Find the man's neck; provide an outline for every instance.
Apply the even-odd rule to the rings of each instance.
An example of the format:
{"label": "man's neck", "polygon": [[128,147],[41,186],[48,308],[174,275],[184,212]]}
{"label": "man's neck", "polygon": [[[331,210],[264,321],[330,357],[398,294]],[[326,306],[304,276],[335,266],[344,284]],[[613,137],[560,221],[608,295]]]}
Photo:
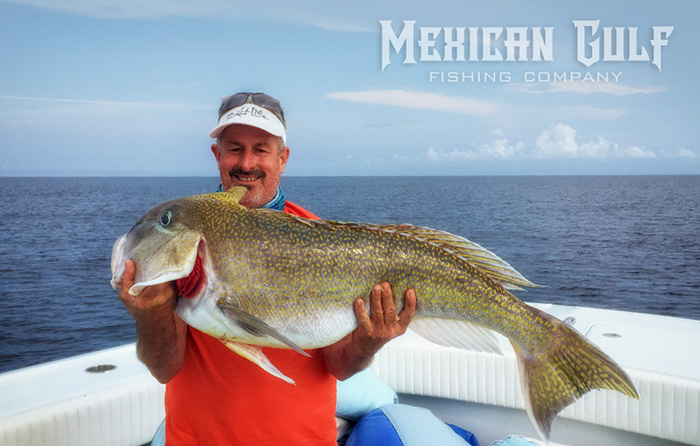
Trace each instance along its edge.
{"label": "man's neck", "polygon": [[[286,203],[286,197],[280,186],[277,191],[277,193],[273,199],[269,202],[262,206],[260,208],[273,209],[283,211]],[[223,192],[225,191],[221,182],[218,187],[217,192]]]}

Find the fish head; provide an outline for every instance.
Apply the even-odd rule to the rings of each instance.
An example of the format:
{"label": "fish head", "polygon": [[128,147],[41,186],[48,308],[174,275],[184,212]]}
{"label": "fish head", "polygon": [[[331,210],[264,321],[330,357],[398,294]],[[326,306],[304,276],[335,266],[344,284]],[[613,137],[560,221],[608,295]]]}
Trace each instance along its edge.
{"label": "fish head", "polygon": [[180,279],[189,276],[194,268],[202,235],[193,222],[186,202],[180,199],[168,201],[154,207],[144,214],[127,233],[118,238],[113,247],[111,261],[112,278],[111,283],[115,290],[119,287],[125,267],[125,262],[128,258],[134,262],[136,269],[134,284],[128,292],[135,296],[145,287]]}

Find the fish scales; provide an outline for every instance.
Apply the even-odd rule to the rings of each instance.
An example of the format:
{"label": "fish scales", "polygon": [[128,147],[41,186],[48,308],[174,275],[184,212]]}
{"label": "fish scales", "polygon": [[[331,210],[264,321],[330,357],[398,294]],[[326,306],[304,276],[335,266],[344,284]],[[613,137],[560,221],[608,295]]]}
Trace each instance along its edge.
{"label": "fish scales", "polygon": [[[395,300],[407,288],[414,288],[421,298],[417,304],[416,317],[435,317],[465,319],[477,322],[490,321],[493,328],[511,339],[526,350],[545,343],[544,331],[530,322],[535,319],[548,330],[552,327],[551,320],[541,317],[539,312],[523,305],[502,287],[452,253],[412,236],[406,227],[403,232],[384,230],[381,226],[348,224],[330,222],[300,224],[298,220],[290,218],[278,223],[279,215],[267,212],[259,216],[249,212],[251,222],[245,222],[245,228],[255,228],[253,239],[263,244],[252,250],[266,261],[250,266],[265,276],[256,278],[258,284],[276,283],[278,274],[287,278],[287,286],[281,289],[282,294],[273,294],[266,290],[263,295],[249,293],[247,302],[237,301],[242,308],[260,317],[271,316],[260,311],[260,301],[264,309],[280,304],[288,293],[297,293],[298,299],[286,300],[292,307],[282,306],[284,318],[296,313],[302,322],[295,331],[302,332],[312,329],[306,321],[307,312],[299,313],[299,305],[313,313],[319,309],[316,305],[308,305],[309,300],[297,290],[315,290],[326,298],[322,308],[350,308],[348,304],[358,297],[367,299],[368,291],[374,283],[385,280],[393,284],[396,293]],[[282,239],[284,243],[269,244],[268,239]],[[289,323],[286,328],[292,333],[295,329]],[[264,248],[274,246],[275,251]]]}
{"label": "fish scales", "polygon": [[276,377],[292,382],[259,351],[260,345],[301,350],[331,345],[357,327],[352,304],[357,297],[368,301],[371,288],[379,281],[391,282],[396,304],[406,289],[413,288],[419,298],[412,328],[432,341],[462,348],[494,348],[488,329],[508,337],[516,353],[526,407],[533,422],[545,440],[549,437],[552,421],[561,410],[590,389],[608,388],[636,398],[636,392],[624,370],[572,328],[555,318],[520,301],[506,289],[534,285],[496,255],[464,238],[432,229],[405,225],[378,225],[309,220],[270,210],[249,210],[237,204],[246,189],[234,187],[229,192],[181,198],[161,204],[145,214],[128,233],[116,241],[112,256],[113,286],[118,286],[125,258],[131,258],[137,265],[137,282],[130,291],[136,295],[144,286],[189,277],[199,256],[205,282],[195,295],[179,297],[177,312],[185,322],[214,337]]}

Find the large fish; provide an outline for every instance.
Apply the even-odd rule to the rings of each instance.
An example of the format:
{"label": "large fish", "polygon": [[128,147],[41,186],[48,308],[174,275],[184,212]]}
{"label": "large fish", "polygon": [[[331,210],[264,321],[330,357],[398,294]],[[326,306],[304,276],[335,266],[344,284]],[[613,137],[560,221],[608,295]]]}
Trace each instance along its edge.
{"label": "large fish", "polygon": [[612,389],[637,399],[637,393],[627,374],[612,360],[567,324],[520,301],[507,290],[534,285],[493,253],[464,238],[432,229],[407,225],[379,225],[344,223],[304,219],[273,210],[249,209],[237,204],[247,189],[238,186],[227,192],[186,197],[159,204],[140,218],[130,231],[115,242],[112,255],[112,285],[118,288],[126,258],[136,263],[135,285],[128,291],[135,296],[146,286],[176,280],[180,294],[176,311],[187,324],[222,341],[225,345],[277,377],[293,382],[273,365],[260,350],[262,346],[295,349],[298,353],[332,344],[357,328],[352,302],[358,298],[368,298],[372,286],[381,280],[390,282],[397,297],[411,286],[418,296],[416,314],[410,328],[437,343],[465,348],[498,349],[492,330],[508,337],[516,352],[527,411],[542,436],[548,440],[553,419],[565,407],[591,389]]}

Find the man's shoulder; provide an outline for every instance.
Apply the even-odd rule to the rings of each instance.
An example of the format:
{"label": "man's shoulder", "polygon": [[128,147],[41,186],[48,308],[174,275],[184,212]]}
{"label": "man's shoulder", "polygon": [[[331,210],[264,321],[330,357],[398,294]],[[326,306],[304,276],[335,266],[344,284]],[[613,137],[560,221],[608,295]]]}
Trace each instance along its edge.
{"label": "man's shoulder", "polygon": [[314,214],[300,206],[294,203],[287,201],[285,205],[284,212],[301,217],[319,220],[320,218]]}

